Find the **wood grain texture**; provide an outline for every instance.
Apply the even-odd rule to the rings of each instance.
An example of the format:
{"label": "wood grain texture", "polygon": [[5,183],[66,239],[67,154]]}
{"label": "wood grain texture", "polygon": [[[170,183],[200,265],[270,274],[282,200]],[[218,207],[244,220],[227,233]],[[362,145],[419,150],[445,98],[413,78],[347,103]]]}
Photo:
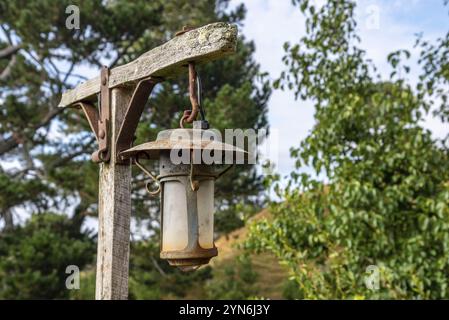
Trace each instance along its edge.
{"label": "wood grain texture", "polygon": [[[161,77],[165,78],[174,76],[182,72],[187,72],[185,67],[188,61],[194,61],[197,63],[202,63],[223,57],[235,52],[237,41],[237,29],[235,25],[227,23],[217,22],[201,27],[185,33],[172,39],[164,44],[149,51],[130,63],[112,69],[110,73],[109,84],[109,88],[112,88],[129,84],[150,76]],[[60,107],[67,107],[79,101],[85,101],[94,100],[96,95],[100,90],[100,78],[96,77],[85,82],[79,85],[75,88],[64,93],[59,104]]]}
{"label": "wood grain texture", "polygon": [[[100,300],[121,299],[127,299],[128,293],[129,253],[130,229],[131,201],[131,165],[120,165],[115,163],[115,146],[112,146],[110,163],[102,163],[100,167],[99,188],[99,221],[96,282],[96,299]],[[123,120],[126,107],[132,94],[132,88],[114,88],[111,93],[111,133],[112,141],[115,141],[121,124]]]}

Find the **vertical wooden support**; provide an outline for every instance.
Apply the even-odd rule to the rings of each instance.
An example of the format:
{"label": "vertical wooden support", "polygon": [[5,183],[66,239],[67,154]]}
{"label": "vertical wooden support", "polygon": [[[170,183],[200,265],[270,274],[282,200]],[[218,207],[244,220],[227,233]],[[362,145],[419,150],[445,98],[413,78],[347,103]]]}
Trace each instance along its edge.
{"label": "vertical wooden support", "polygon": [[[96,300],[111,299],[127,299],[128,295],[129,246],[130,236],[131,196],[131,164],[116,164],[116,155],[115,144],[111,142],[111,155],[109,163],[102,163],[100,167],[99,188],[99,221],[96,282]],[[125,114],[126,108],[132,94],[132,90],[123,88],[113,88],[111,94],[111,141],[115,141]]]}

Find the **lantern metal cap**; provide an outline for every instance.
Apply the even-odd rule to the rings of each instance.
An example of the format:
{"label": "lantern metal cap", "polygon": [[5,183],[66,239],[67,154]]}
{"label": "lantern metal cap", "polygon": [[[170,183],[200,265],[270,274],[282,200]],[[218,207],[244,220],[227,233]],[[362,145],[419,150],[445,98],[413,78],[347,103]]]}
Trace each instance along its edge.
{"label": "lantern metal cap", "polygon": [[154,141],[144,143],[126,150],[120,153],[120,156],[124,159],[133,157],[137,154],[143,152],[147,154],[149,159],[158,160],[161,151],[180,150],[206,150],[216,152],[222,152],[223,156],[232,154],[233,157],[240,155],[246,160],[248,157],[248,152],[242,149],[226,143],[219,142],[220,138],[216,131],[212,130],[192,129],[174,129],[164,130],[158,133],[157,139]]}

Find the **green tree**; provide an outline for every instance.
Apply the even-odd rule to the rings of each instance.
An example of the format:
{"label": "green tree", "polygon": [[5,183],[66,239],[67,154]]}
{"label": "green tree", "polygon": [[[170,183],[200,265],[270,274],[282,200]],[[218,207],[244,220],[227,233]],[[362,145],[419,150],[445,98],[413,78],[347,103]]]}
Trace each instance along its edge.
{"label": "green tree", "polygon": [[81,269],[87,264],[93,262],[92,257],[95,250],[94,242],[91,235],[87,233],[81,233],[78,229],[73,227],[72,221],[67,216],[50,213],[35,214],[24,226],[19,226],[12,230],[0,234],[0,299],[59,299],[68,298],[70,291],[66,287],[66,280],[69,275],[65,272],[68,265],[75,265]]}
{"label": "green tree", "polygon": [[[441,115],[448,111],[445,95],[447,91],[448,69],[447,56],[448,38],[438,40],[438,44],[430,44],[420,39],[422,75],[415,87],[403,78],[411,71],[406,62],[410,55],[406,49],[391,53],[388,57],[392,71],[388,81],[381,81],[378,72],[359,47],[354,16],[355,1],[331,0],[319,9],[306,0],[292,1],[304,13],[307,33],[296,45],[285,44],[286,55],[283,60],[287,68],[275,85],[293,90],[298,98],[310,100],[314,102],[316,123],[311,132],[301,145],[290,152],[298,164],[285,190],[277,189],[284,201],[272,204],[273,219],[252,225],[247,247],[255,251],[268,250],[274,253],[282,263],[288,266],[292,281],[296,286],[295,294],[289,287],[290,295],[299,298],[448,298],[449,254],[449,156],[445,141],[433,138],[430,132],[421,126],[424,117],[439,100],[443,103],[437,112]],[[371,291],[365,285],[366,267],[376,265],[380,272],[380,291]],[[326,183],[303,172],[306,167],[312,168],[316,176],[323,173],[326,177]]]}

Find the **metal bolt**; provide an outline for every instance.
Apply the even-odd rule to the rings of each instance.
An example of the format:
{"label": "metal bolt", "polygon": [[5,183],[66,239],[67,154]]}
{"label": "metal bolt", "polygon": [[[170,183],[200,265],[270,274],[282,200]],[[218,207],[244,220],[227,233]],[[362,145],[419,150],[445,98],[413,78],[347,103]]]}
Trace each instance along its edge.
{"label": "metal bolt", "polygon": [[99,132],[99,137],[100,139],[104,139],[105,135],[105,130],[104,129],[100,129]]}
{"label": "metal bolt", "polygon": [[193,27],[187,26],[183,26],[182,30],[179,31],[175,33],[175,36],[178,36],[183,34],[187,32],[196,29]]}

